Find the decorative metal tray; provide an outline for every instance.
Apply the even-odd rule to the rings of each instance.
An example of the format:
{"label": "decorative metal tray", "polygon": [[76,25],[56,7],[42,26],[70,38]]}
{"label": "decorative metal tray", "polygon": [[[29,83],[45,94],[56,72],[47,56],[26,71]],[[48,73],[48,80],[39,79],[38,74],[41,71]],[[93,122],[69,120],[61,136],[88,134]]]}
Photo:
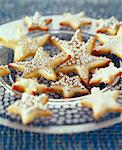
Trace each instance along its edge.
{"label": "decorative metal tray", "polygon": [[[39,118],[34,120],[32,124],[26,125],[22,125],[20,117],[13,115],[9,114],[6,109],[9,105],[13,103],[16,99],[20,98],[21,94],[15,91],[12,91],[11,88],[12,83],[14,82],[19,72],[17,72],[13,70],[11,70],[11,74],[7,76],[3,77],[0,78],[0,81],[2,86],[0,86],[0,124],[3,125],[18,129],[29,131],[31,132],[48,133],[60,134],[67,133],[86,132],[110,126],[120,122],[121,121],[120,117],[120,113],[110,113],[105,116],[98,121],[95,121],[93,117],[92,116],[92,112],[89,108],[82,107],[79,105],[79,101],[83,99],[84,96],[78,95],[75,98],[65,99],[59,95],[55,93],[49,93],[49,103],[47,104],[47,108],[53,112],[53,116],[50,118]],[[49,32],[49,34],[53,36],[54,35],[59,37],[62,39],[70,40],[70,39],[74,33],[73,31],[56,28],[56,27],[57,26],[53,26]],[[13,62],[13,54],[12,50],[10,50],[4,47],[0,47],[0,64],[7,64],[11,62]],[[113,84],[112,86],[107,86],[103,84],[99,85],[102,90],[115,89],[119,89],[121,94],[120,93],[119,102],[122,103],[122,94],[121,90],[122,86],[121,78],[118,78]],[[52,56],[55,54],[60,53],[58,49],[49,44],[48,44],[43,48]],[[117,67],[121,66],[121,62],[118,58],[113,55],[106,55],[106,57],[110,57]],[[39,78],[39,83],[44,83],[48,85],[52,82],[47,80],[43,78]],[[44,32],[35,32],[35,33],[28,35],[34,37],[45,34]],[[52,18],[54,17],[54,23],[52,24],[58,24],[57,21],[61,18],[57,16],[52,16]],[[90,34],[86,33],[83,33],[83,37],[85,41],[89,38]],[[7,25],[2,25],[2,29],[5,26]],[[12,23],[16,25],[16,21]],[[88,29],[89,32],[92,29]],[[55,28],[58,30],[54,30]],[[85,31],[87,30],[86,28]],[[1,30],[0,33],[1,35]]]}

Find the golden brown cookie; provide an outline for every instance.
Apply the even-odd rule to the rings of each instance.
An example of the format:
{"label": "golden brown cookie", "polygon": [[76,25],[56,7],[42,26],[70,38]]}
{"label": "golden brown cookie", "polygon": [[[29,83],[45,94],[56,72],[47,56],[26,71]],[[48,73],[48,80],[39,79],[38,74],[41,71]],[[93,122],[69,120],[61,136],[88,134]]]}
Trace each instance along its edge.
{"label": "golden brown cookie", "polygon": [[118,97],[119,97],[119,91],[117,90],[112,91],[110,90],[104,92],[99,89],[94,87],[93,89],[92,87],[91,94],[81,100],[81,106],[87,107],[92,109],[93,111],[93,115],[96,120],[98,119],[107,113],[112,112],[122,112],[122,106],[118,103],[116,102]]}
{"label": "golden brown cookie", "polygon": [[21,116],[22,122],[24,124],[28,124],[32,122],[35,118],[42,117],[49,117],[53,114],[48,110],[46,109],[46,105],[48,101],[48,96],[44,94],[43,94],[39,96],[35,96],[25,93],[23,93],[21,100],[17,100],[16,102],[12,104],[7,108],[8,112],[12,113],[13,114]]}
{"label": "golden brown cookie", "polygon": [[62,52],[58,54],[53,56],[54,57],[50,57],[46,51],[44,51],[42,47],[38,49],[33,59],[29,61],[18,62],[14,63],[10,63],[9,66],[10,67],[23,72],[23,77],[28,78],[40,77],[40,76],[45,78],[49,80],[56,80],[56,74],[54,70],[54,66],[55,67],[59,65],[69,58],[69,55],[66,55],[66,54]]}
{"label": "golden brown cookie", "polygon": [[98,34],[97,33],[97,38],[101,43],[101,45],[97,45],[94,50],[94,53],[99,54],[111,53],[122,59],[122,26],[120,26],[119,31],[118,29],[117,35],[111,36],[113,35]]}
{"label": "golden brown cookie", "polygon": [[84,12],[80,12],[76,14],[69,13],[65,13],[63,14],[63,18],[60,22],[60,25],[65,26],[71,27],[71,28],[75,30],[81,27],[82,26],[90,25],[91,23],[91,19],[87,17],[86,17]]}
{"label": "golden brown cookie", "polygon": [[113,16],[107,19],[101,19],[97,20],[97,27],[96,31],[99,33],[110,33],[108,34],[115,35],[116,34],[120,26],[120,24],[118,20]]}
{"label": "golden brown cookie", "polygon": [[10,74],[10,71],[7,65],[0,65],[0,76],[4,76]]}
{"label": "golden brown cookie", "polygon": [[122,75],[122,67],[118,68],[113,65],[115,64],[111,62],[108,67],[97,69],[96,68],[94,73],[95,74],[93,74],[91,79],[89,83],[89,84],[93,86],[101,83],[110,84],[112,84],[116,78],[118,76]]}
{"label": "golden brown cookie", "polygon": [[81,30],[79,29],[77,29],[72,37],[70,41],[63,40],[58,38],[58,37],[53,36],[53,38],[52,36],[50,40],[51,44],[52,44],[58,48],[62,51],[66,53],[72,55],[70,56],[74,56],[74,52],[76,51],[80,51],[81,50],[82,42],[83,42]]}
{"label": "golden brown cookie", "polygon": [[94,37],[91,37],[86,43],[84,42],[80,43],[82,42],[77,43],[77,49],[74,49],[72,44],[71,45],[70,51],[71,50],[73,49],[73,54],[71,58],[66,61],[57,68],[57,72],[61,72],[66,73],[73,72],[77,73],[80,77],[82,81],[85,85],[88,85],[89,79],[89,72],[90,70],[98,67],[102,67],[108,65],[111,60],[105,57],[97,57],[92,55],[91,52],[92,54],[92,49],[94,48],[95,42],[96,41]]}
{"label": "golden brown cookie", "polygon": [[43,84],[39,84],[37,80],[38,79],[29,79],[21,78],[17,78],[16,82],[12,85],[12,89],[17,91],[24,92],[35,95],[37,93],[43,93],[48,92],[48,88],[47,85]]}
{"label": "golden brown cookie", "polygon": [[63,75],[62,73],[61,78],[59,81],[53,82],[52,83],[50,87],[52,91],[63,95],[65,99],[66,98],[69,98],[77,94],[84,94],[82,95],[87,94],[89,93],[88,89],[87,89],[82,85],[81,80],[79,77],[79,76],[68,77],[67,75]]}
{"label": "golden brown cookie", "polygon": [[48,31],[49,27],[48,29],[48,25],[52,22],[52,19],[50,18],[46,18],[45,20],[39,12],[34,12],[36,13],[32,16],[28,16],[24,17],[23,21],[24,23],[27,27],[29,32],[33,31],[38,30]]}
{"label": "golden brown cookie", "polygon": [[12,40],[0,39],[0,45],[4,46],[8,48],[10,48],[14,50],[14,62],[21,61],[22,61],[27,58],[31,56],[34,56],[38,48],[42,46],[48,42],[50,36],[47,34],[45,34],[45,35],[33,38],[29,37],[24,34],[20,28],[16,28],[18,29],[17,31],[20,36],[20,38],[15,41],[16,40]]}

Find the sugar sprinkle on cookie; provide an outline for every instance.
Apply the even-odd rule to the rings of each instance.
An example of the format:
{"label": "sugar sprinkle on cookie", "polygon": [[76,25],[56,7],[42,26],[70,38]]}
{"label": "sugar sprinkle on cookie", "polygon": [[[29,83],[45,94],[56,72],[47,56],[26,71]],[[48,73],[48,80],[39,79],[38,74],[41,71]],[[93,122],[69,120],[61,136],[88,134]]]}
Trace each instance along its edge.
{"label": "sugar sprinkle on cookie", "polygon": [[52,21],[52,19],[50,18],[45,18],[45,20],[39,12],[34,12],[36,13],[32,16],[25,16],[23,20],[24,24],[27,26],[28,30],[28,31],[32,32],[30,31],[41,30],[48,31],[49,27],[48,26]]}
{"label": "sugar sprinkle on cookie", "polygon": [[63,94],[64,98],[69,98],[77,94],[84,94],[82,95],[87,94],[89,93],[88,89],[85,88],[81,82],[81,78],[80,80],[79,76],[68,77],[67,75],[63,75],[61,72],[61,79],[58,80],[60,81],[52,82],[52,83],[50,87],[52,91],[62,94]]}
{"label": "sugar sprinkle on cookie", "polygon": [[42,117],[49,117],[53,114],[48,110],[45,108],[47,107],[45,107],[48,101],[48,96],[44,94],[38,96],[34,96],[30,94],[26,93],[23,93],[21,99],[16,101],[7,108],[8,112],[13,114],[21,116],[22,122],[24,124],[28,124],[32,122],[35,118]]}
{"label": "sugar sprinkle on cookie", "polygon": [[46,51],[45,52],[41,46],[37,51],[33,59],[29,61],[24,61],[20,62],[12,63],[9,64],[9,67],[23,72],[23,77],[28,78],[40,77],[40,76],[45,78],[49,80],[56,80],[56,74],[54,70],[54,66],[55,67],[59,65],[69,58],[70,56],[65,54],[64,52],[58,53],[60,54],[55,55],[52,57],[50,57]]}

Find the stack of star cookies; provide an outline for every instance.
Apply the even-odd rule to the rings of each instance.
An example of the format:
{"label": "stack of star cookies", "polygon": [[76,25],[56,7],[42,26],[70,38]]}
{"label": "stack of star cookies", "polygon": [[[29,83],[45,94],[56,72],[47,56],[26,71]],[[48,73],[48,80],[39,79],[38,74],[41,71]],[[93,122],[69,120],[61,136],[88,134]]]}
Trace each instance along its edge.
{"label": "stack of star cookies", "polygon": [[[30,37],[24,33],[20,26],[17,27],[17,31],[19,38],[15,40],[11,39],[7,39],[0,37],[0,45],[4,46],[14,51],[14,61],[9,64],[0,66],[0,76],[4,76],[11,73],[11,68],[17,71],[21,71],[22,75],[17,78],[15,82],[12,86],[12,89],[21,92],[23,92],[21,100],[18,100],[13,104],[8,107],[8,111],[15,114],[20,115],[24,124],[27,124],[33,121],[34,118],[44,116],[51,116],[52,113],[46,109],[46,105],[48,102],[48,96],[41,93],[50,93],[54,92],[59,94],[65,98],[63,99],[74,97],[78,94],[83,95],[90,94],[82,99],[80,103],[82,107],[92,108],[94,118],[98,119],[106,113],[109,112],[122,112],[122,108],[116,101],[119,96],[119,91],[117,90],[113,91],[109,90],[104,92],[99,88],[93,87],[102,83],[106,85],[110,85],[114,82],[117,77],[122,75],[122,67],[117,67],[111,59],[107,57],[103,56],[103,54],[110,53],[122,59],[122,27],[119,22],[114,16],[108,19],[96,19],[96,35],[92,36],[86,41],[84,41],[80,27],[88,25],[92,27],[93,18],[86,17],[84,13],[81,12],[77,14],[65,13],[62,20],[58,23],[62,26],[70,27],[74,30],[76,30],[73,36],[69,41],[47,34],[47,33],[37,37]],[[37,12],[32,16],[27,16],[22,20],[24,25],[30,33],[36,30],[48,30],[48,26],[53,20],[50,18],[45,19]],[[49,55],[49,54],[43,46],[47,43],[59,49],[61,51],[59,53],[53,56]],[[52,81],[50,85],[39,82],[38,78],[43,78],[48,81]],[[38,97],[37,94],[41,94]]]}

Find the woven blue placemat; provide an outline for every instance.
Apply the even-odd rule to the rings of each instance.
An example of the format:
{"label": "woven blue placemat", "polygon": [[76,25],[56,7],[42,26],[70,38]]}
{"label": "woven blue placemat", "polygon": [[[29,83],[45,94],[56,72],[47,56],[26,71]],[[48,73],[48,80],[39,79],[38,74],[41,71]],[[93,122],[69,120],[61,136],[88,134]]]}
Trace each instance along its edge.
{"label": "woven blue placemat", "polygon": [[[92,132],[75,134],[65,135],[48,135],[40,134],[25,132],[8,128],[6,127],[0,126],[0,150],[49,150],[63,150],[67,149],[70,150],[88,150],[99,150],[97,149],[104,150],[121,150],[122,148],[122,125],[118,123],[118,125]],[[0,0],[0,24],[7,21],[22,17],[23,16],[29,14],[33,14],[36,10],[40,11],[44,14],[53,14],[62,13],[68,11],[74,12],[85,11],[87,15],[98,18],[101,17],[108,17],[113,15],[117,17],[118,19],[122,20],[122,0],[84,0],[80,1],[76,0],[61,0],[63,1],[57,0],[23,0],[19,1],[15,0]]]}
{"label": "woven blue placemat", "polygon": [[122,125],[118,124],[118,125],[104,129],[92,132],[75,134],[65,135],[47,135],[34,133],[24,132],[0,126],[0,150],[46,150],[83,150],[121,150],[122,148]]}

